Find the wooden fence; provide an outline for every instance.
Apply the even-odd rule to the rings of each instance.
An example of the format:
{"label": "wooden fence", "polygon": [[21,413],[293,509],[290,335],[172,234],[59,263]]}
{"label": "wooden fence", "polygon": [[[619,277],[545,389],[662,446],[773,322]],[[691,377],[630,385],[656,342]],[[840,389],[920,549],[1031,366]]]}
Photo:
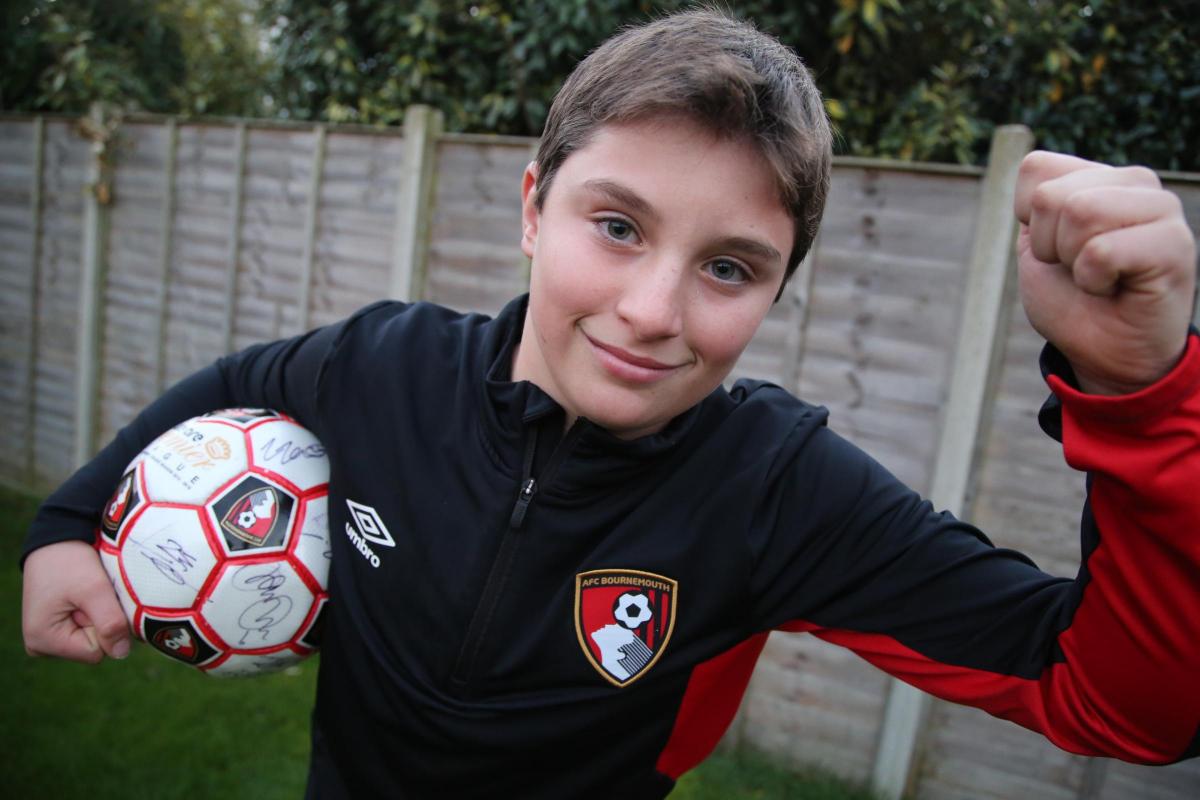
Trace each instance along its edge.
{"label": "wooden fence", "polygon": [[[536,143],[529,139],[442,134],[436,114],[414,107],[401,130],[232,120],[0,118],[0,401],[0,481],[40,491],[59,481],[167,385],[229,350],[330,322],[383,295],[493,312],[526,286],[529,266],[519,249],[519,179]],[[1039,346],[1006,279],[1013,230],[1005,205],[1016,160],[1028,145],[1027,134],[1009,129],[995,142],[990,169],[837,159],[823,228],[815,249],[744,355],[735,374],[768,378],[832,410],[832,424],[915,488],[974,519],[1001,545],[1020,548],[1050,572],[1072,576],[1079,566],[1077,529],[1083,478],[1063,465],[1059,447],[1037,431],[1035,413],[1046,394],[1035,363]],[[1152,769],[1064,754],[1037,736],[972,709],[915,698],[851,654],[810,637],[773,635],[726,743],[751,745],[876,784],[893,796],[906,787],[919,798],[1194,798],[1200,795],[1200,763]],[[1200,178],[1167,174],[1167,182],[1183,199],[1194,228],[1200,228]]]}

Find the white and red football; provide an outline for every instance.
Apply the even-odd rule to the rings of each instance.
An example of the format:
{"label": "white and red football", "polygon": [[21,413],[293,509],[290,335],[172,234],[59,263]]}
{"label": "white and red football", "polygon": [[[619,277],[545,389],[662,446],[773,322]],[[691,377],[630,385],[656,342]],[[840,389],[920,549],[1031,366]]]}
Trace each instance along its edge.
{"label": "white and red football", "polygon": [[165,655],[213,675],[249,675],[281,669],[306,657],[318,648],[322,613],[326,604],[330,544],[327,519],[329,465],[322,445],[313,434],[285,415],[263,409],[228,409],[187,420],[156,439],[131,462],[103,513],[96,545],[135,634]]}

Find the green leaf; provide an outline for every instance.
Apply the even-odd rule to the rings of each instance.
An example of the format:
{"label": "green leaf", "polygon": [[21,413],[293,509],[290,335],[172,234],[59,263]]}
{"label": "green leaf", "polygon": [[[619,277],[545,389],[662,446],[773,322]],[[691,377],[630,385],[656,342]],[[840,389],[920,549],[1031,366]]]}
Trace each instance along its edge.
{"label": "green leaf", "polygon": [[864,22],[870,29],[875,30],[879,29],[879,12],[878,5],[876,0],[864,0],[861,11],[861,17]]}

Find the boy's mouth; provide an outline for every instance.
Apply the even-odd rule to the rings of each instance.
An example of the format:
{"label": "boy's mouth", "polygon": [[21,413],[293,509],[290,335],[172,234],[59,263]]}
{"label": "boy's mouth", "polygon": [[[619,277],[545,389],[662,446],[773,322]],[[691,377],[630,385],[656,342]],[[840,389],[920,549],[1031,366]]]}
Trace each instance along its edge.
{"label": "boy's mouth", "polygon": [[615,346],[604,343],[584,334],[585,338],[592,346],[602,366],[616,377],[630,382],[647,383],[663,379],[682,366],[682,364],[669,364],[644,356],[640,356]]}

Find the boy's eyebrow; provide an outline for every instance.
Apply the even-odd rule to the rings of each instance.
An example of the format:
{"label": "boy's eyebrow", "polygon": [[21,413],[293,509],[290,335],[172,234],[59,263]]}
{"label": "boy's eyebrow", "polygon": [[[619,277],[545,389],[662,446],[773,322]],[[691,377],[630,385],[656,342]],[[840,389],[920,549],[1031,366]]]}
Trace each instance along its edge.
{"label": "boy's eyebrow", "polygon": [[615,202],[625,206],[640,214],[650,217],[655,220],[659,219],[658,215],[650,204],[634,191],[618,183],[602,179],[592,179],[584,182],[583,187],[588,190],[604,195]]}
{"label": "boy's eyebrow", "polygon": [[734,236],[723,238],[714,243],[717,249],[739,252],[749,257],[773,263],[782,263],[783,257],[777,249],[765,243],[755,239]]}
{"label": "boy's eyebrow", "polygon": [[[615,202],[645,216],[658,220],[659,216],[650,204],[634,191],[619,183],[603,179],[591,179],[584,182],[583,188],[601,194]],[[756,239],[737,236],[730,236],[714,242],[714,246],[718,249],[740,252],[750,257],[772,262],[782,263],[783,257],[777,249]]]}

